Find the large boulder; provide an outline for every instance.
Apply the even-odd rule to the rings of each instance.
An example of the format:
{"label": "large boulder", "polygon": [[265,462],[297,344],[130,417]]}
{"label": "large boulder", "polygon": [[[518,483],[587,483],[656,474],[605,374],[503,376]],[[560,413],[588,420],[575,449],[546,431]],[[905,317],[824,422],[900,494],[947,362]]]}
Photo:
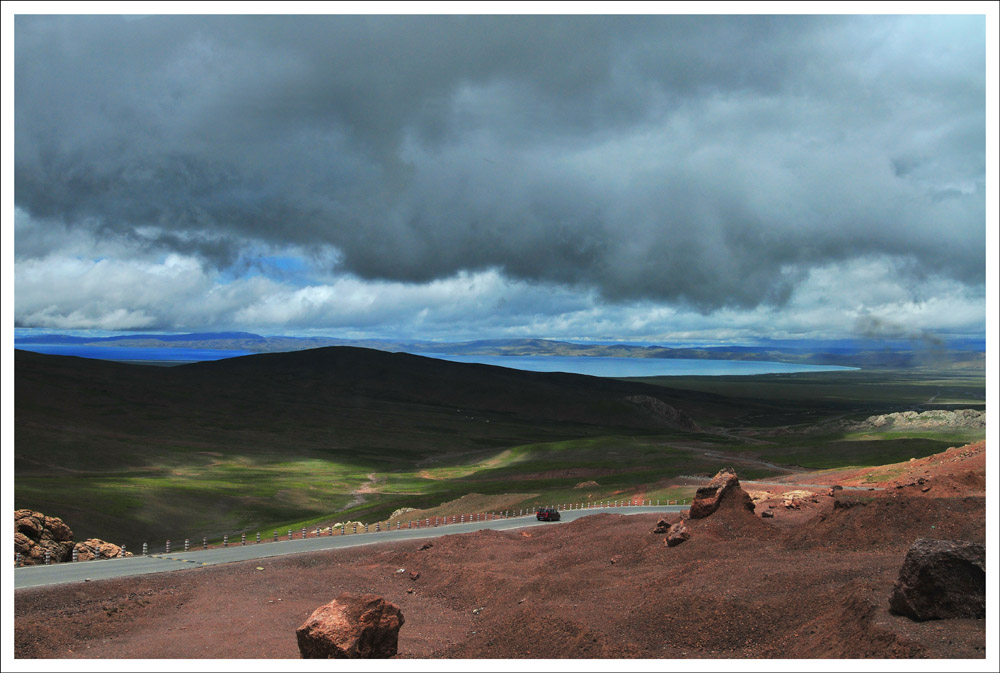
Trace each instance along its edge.
{"label": "large boulder", "polygon": [[968,617],[985,618],[985,549],[983,545],[964,541],[917,539],[908,551],[890,598],[890,611],[922,621],[926,620]]}
{"label": "large boulder", "polygon": [[47,516],[39,512],[26,509],[15,510],[15,554],[21,553],[24,565],[36,565],[45,563],[45,552],[49,552],[51,561],[58,562],[70,560],[73,547],[72,530],[60,518]]}
{"label": "large boulder", "polygon": [[375,595],[357,595],[344,593],[329,603],[316,609],[295,632],[302,659],[359,658],[389,658],[397,653],[398,633],[405,620],[398,607]]}
{"label": "large boulder", "polygon": [[131,552],[123,551],[121,547],[99,539],[93,538],[77,543],[74,548],[77,552],[78,560],[83,561],[92,560],[98,558],[109,558],[130,557],[133,555]]}
{"label": "large boulder", "polygon": [[705,518],[724,506],[747,510],[753,514],[755,508],[752,499],[740,486],[736,473],[730,466],[719,471],[706,486],[698,488],[690,508],[689,517],[693,519]]}

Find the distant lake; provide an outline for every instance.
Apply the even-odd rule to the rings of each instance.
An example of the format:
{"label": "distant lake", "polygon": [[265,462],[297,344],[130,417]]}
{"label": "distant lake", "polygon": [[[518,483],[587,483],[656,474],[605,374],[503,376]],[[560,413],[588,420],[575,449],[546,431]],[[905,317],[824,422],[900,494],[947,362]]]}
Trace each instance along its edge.
{"label": "distant lake", "polygon": [[[463,363],[477,363],[538,372],[562,372],[604,377],[635,377],[701,375],[709,376],[832,371],[851,370],[857,368],[836,366],[795,364],[764,361],[750,361],[569,356],[519,356],[451,355],[424,353],[415,353],[421,356]],[[164,365],[203,361],[211,361],[254,354],[248,351],[220,349],[207,349],[76,345],[72,344],[16,344],[17,348],[45,354],[71,356],[127,362],[160,363]]]}
{"label": "distant lake", "polygon": [[456,362],[485,364],[538,372],[562,372],[604,377],[636,377],[701,375],[712,376],[857,370],[855,367],[797,364],[763,361],[747,361],[690,359],[640,358],[570,356],[500,356],[478,355],[452,355],[417,353],[419,355]]}
{"label": "distant lake", "polygon": [[81,357],[85,358],[132,362],[154,362],[178,364],[189,362],[211,361],[252,354],[248,351],[221,349],[196,349],[186,348],[97,346],[70,344],[17,344],[15,348],[44,354]]}

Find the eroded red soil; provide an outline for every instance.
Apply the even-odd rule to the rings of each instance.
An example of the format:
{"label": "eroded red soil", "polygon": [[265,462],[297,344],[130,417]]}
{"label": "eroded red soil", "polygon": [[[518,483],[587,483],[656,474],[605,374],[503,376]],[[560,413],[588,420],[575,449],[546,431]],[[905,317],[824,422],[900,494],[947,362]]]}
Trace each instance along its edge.
{"label": "eroded red soil", "polygon": [[[15,653],[17,657],[186,658],[298,658],[295,630],[314,609],[344,591],[379,594],[400,607],[406,621],[400,632],[398,658],[888,658],[892,657],[985,658],[985,620],[964,619],[919,623],[888,612],[889,593],[910,543],[921,537],[985,541],[985,459],[980,471],[966,462],[955,468],[954,455],[906,467],[931,471],[936,486],[817,494],[789,509],[777,503],[773,520],[759,517],[767,503],[757,504],[757,514],[725,508],[704,519],[686,521],[692,539],[671,549],[652,531],[658,516],[600,514],[569,523],[508,532],[484,531],[440,538],[424,551],[417,542],[399,542],[117,580],[16,591],[15,596]],[[917,481],[916,470],[892,478]]]}

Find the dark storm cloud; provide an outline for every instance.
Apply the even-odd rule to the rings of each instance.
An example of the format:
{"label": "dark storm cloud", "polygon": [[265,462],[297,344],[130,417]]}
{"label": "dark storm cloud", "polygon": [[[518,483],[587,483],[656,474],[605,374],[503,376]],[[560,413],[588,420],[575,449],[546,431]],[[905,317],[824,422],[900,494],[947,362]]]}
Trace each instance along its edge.
{"label": "dark storm cloud", "polygon": [[[512,278],[592,287],[611,300],[646,298],[687,302],[703,309],[782,302],[811,267],[883,254],[911,261],[906,267],[982,285],[985,270],[985,26],[982,17],[146,17],[17,17],[16,21],[15,108],[15,201],[41,227],[48,221],[137,241],[146,247],[198,254],[223,268],[236,263],[249,245],[268,244],[337,250],[340,268],[370,279],[421,282],[496,267]],[[36,251],[22,246],[19,259]]]}

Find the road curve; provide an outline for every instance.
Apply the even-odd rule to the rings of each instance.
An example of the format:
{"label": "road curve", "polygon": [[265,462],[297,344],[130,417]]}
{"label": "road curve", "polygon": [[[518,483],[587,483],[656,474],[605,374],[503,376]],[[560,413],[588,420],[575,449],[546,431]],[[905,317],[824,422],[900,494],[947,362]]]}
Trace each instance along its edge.
{"label": "road curve", "polygon": [[682,511],[688,509],[688,505],[664,505],[660,506],[632,506],[561,511],[562,522],[538,522],[534,515],[465,523],[444,525],[439,527],[393,530],[384,532],[353,535],[337,535],[269,543],[241,545],[204,550],[95,561],[73,562],[15,568],[14,589],[20,589],[182,570],[190,570],[220,564],[387,542],[432,538],[486,529],[507,530],[536,526],[551,526],[599,513],[633,514]]}

